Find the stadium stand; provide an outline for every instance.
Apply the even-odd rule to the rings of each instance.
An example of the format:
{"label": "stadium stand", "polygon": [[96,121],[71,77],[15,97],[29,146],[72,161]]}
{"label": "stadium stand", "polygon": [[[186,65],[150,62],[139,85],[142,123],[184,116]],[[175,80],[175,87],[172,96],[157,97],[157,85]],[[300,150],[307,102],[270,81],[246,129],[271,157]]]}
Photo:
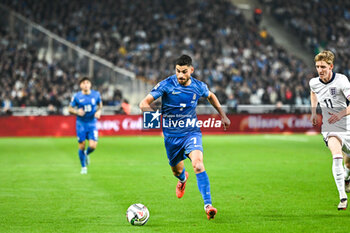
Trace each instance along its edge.
{"label": "stadium stand", "polygon": [[[278,100],[285,104],[297,105],[309,103],[308,77],[312,74],[301,60],[288,54],[284,49],[276,44],[266,29],[261,29],[252,21],[247,21],[239,10],[228,1],[200,0],[202,1],[164,1],[160,0],[150,1],[135,0],[131,2],[126,0],[89,1],[61,0],[46,1],[24,0],[15,1],[5,0],[2,3],[56,34],[93,53],[135,73],[140,78],[155,83],[173,73],[173,60],[183,52],[193,56],[196,76],[210,85],[212,91],[231,109],[235,109],[238,104],[276,104]],[[70,67],[48,64],[36,58],[36,51],[32,51],[28,48],[22,49],[2,45],[3,56],[12,56],[12,62],[23,57],[29,61],[23,68],[29,79],[21,78],[17,68],[11,67],[6,83],[6,91],[1,90],[2,99],[10,97],[13,105],[20,106],[37,105],[55,102],[54,106],[58,107],[67,104],[72,92],[78,88],[74,85],[77,75]],[[33,73],[47,75],[39,81],[38,87],[47,89],[41,92],[31,91],[24,100],[8,93],[18,93],[33,82]],[[122,101],[118,93],[115,99],[107,100],[112,103]],[[8,38],[6,31],[2,30],[2,42]],[[67,84],[64,88],[58,87],[60,82]],[[183,9],[191,9],[191,15]],[[2,60],[1,73],[5,65]],[[21,57],[15,55],[24,53]]]}
{"label": "stadium stand", "polygon": [[[77,82],[82,75],[73,68],[60,63],[48,64],[45,59],[39,59],[39,51],[35,48],[23,42],[19,39],[19,35],[14,34],[11,37],[5,27],[0,32],[0,86],[1,84],[0,94],[1,106],[4,114],[11,114],[11,107],[26,107],[30,106],[37,107],[48,107],[50,114],[61,114],[62,107],[68,105],[73,93],[79,90]],[[121,91],[117,89],[112,94],[106,95],[102,95],[105,105],[116,106],[121,106],[123,96]],[[102,93],[109,93],[109,87],[100,85],[97,89]]]}
{"label": "stadium stand", "polygon": [[301,43],[312,53],[316,54],[322,50],[328,49],[334,52],[336,57],[335,70],[350,76],[350,60],[348,55],[350,52],[349,44],[350,40],[350,28],[349,24],[350,16],[350,2],[343,0],[306,1],[298,0],[291,2],[280,0],[273,1],[267,0],[260,0],[272,13],[272,14],[278,21],[282,23],[296,35],[300,38]]}

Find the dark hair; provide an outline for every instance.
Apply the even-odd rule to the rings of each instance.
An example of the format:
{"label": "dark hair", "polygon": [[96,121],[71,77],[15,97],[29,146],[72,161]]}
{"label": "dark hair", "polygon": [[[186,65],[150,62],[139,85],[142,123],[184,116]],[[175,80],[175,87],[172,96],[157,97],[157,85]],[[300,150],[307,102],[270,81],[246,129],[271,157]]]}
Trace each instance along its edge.
{"label": "dark hair", "polygon": [[91,83],[92,83],[90,78],[86,76],[82,77],[79,81],[79,86],[83,81],[87,81],[86,80],[90,82]]}
{"label": "dark hair", "polygon": [[176,58],[175,66],[177,65],[182,66],[186,65],[188,66],[192,66],[192,58],[190,56],[186,55],[182,55],[182,56],[177,59]]}

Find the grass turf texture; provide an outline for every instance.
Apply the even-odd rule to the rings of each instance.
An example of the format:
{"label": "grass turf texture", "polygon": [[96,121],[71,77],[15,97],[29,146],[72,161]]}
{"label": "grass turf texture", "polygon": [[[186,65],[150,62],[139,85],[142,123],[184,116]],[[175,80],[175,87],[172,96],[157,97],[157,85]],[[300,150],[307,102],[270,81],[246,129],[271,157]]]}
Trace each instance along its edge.
{"label": "grass turf texture", "polygon": [[[162,137],[100,137],[98,148],[91,156],[91,165],[87,175],[80,175],[76,138],[0,138],[0,232],[319,232],[345,232],[350,216],[350,211],[337,211],[337,205],[339,201],[331,170],[332,159],[320,136],[293,135],[289,136],[275,135],[240,136],[203,136],[204,162],[210,179],[213,204],[218,210],[218,215],[214,220],[208,221],[204,212],[202,200],[190,162],[186,160],[185,165],[190,174],[184,197],[179,200],[175,195],[176,178],[173,177],[166,158]],[[150,209],[150,218],[147,224],[141,227],[132,226],[126,221],[125,212],[132,203],[143,203]]]}

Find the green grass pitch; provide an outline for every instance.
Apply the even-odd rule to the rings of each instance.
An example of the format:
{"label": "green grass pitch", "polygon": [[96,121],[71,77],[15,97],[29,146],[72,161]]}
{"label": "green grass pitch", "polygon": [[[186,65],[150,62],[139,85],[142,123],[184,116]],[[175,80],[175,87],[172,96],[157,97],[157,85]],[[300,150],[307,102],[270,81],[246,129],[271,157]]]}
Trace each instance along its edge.
{"label": "green grass pitch", "polygon": [[[215,220],[208,221],[204,213],[202,199],[197,187],[196,179],[189,160],[186,160],[185,165],[190,174],[184,197],[179,200],[175,195],[176,178],[173,177],[167,161],[162,137],[101,137],[97,149],[91,156],[91,165],[87,175],[81,175],[77,152],[77,143],[75,138],[0,138],[0,232],[169,232],[346,232],[350,218],[350,211],[337,211],[337,205],[339,201],[331,170],[332,159],[320,136],[290,135],[238,135],[236,136],[203,136],[204,160],[210,181],[213,204],[219,210]],[[126,220],[125,213],[128,206],[135,203],[142,203],[147,206],[150,212],[150,219],[144,227],[131,226]]]}

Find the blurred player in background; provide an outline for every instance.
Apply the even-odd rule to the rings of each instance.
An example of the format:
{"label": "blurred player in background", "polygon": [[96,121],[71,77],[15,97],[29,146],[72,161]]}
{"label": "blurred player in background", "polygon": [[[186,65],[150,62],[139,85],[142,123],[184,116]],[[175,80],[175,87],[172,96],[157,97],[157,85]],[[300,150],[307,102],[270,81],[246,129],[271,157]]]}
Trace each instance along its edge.
{"label": "blurred player in background", "polygon": [[[314,126],[318,124],[316,109],[318,102],[322,110],[322,133],[324,140],[330,151],[333,157],[333,161],[332,170],[336,185],[339,192],[340,202],[338,206],[338,210],[345,210],[347,207],[347,197],[346,192],[350,192],[349,173],[350,175],[350,135],[349,131],[350,127],[350,108],[347,103],[350,98],[350,84],[347,77],[342,74],[332,72],[333,68],[334,56],[332,52],[328,51],[324,51],[315,56],[315,64],[319,77],[316,77],[310,80],[311,96],[310,94],[312,111],[311,120]],[[342,152],[344,152],[344,168],[343,165],[343,156]]]}
{"label": "blurred player in background", "polygon": [[[217,97],[209,90],[206,84],[190,76],[194,71],[191,57],[183,54],[176,62],[175,69],[177,74],[171,76],[157,84],[150,93],[141,101],[140,105],[141,111],[153,111],[150,106],[152,102],[162,96],[162,105],[161,110],[163,117],[163,122],[178,121],[178,122],[193,119],[197,120],[196,111],[195,111],[199,97],[205,97],[214,107],[221,116],[224,128],[229,127],[230,121],[222,109]],[[202,135],[199,127],[189,127],[171,126],[163,127],[164,141],[170,166],[174,174],[178,179],[178,183],[176,187],[176,194],[179,199],[184,195],[186,183],[189,173],[185,171],[183,159],[190,158],[196,175],[198,187],[204,201],[204,208],[209,220],[215,217],[217,210],[212,205],[209,179],[203,164],[203,158]]]}
{"label": "blurred player in background", "polygon": [[[102,107],[103,106],[99,92],[91,89],[91,80],[87,77],[83,77],[79,82],[80,87],[81,91],[75,94],[72,98],[69,108],[69,112],[77,116],[76,125],[76,130],[78,139],[79,147],[79,151],[78,151],[80,162],[82,167],[81,174],[87,174],[87,166],[89,163],[89,154],[95,150],[97,146],[98,137],[98,133],[96,124],[101,115]],[[85,141],[88,140],[89,142],[87,149],[85,151]]]}

